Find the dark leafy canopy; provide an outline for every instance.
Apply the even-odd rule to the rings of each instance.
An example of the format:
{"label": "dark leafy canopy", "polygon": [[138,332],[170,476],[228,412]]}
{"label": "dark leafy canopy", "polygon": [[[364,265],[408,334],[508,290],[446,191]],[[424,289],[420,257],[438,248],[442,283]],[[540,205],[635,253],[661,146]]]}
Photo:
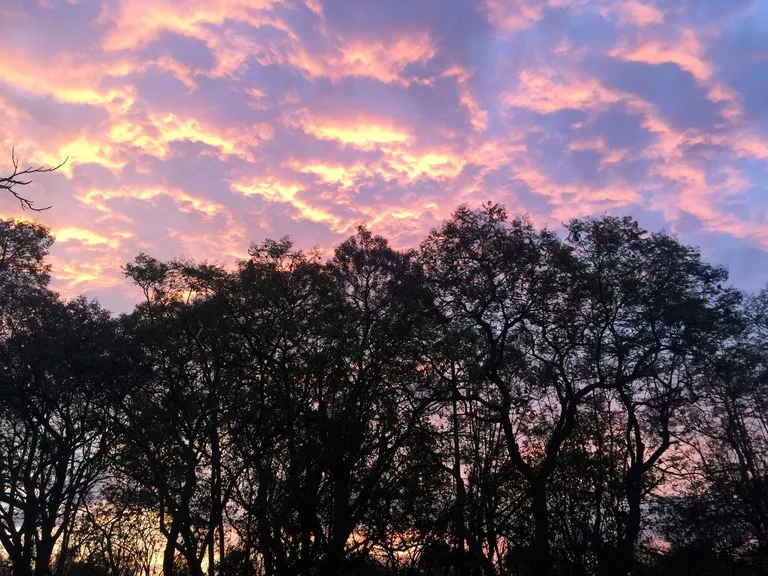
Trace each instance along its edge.
{"label": "dark leafy canopy", "polygon": [[142,253],[124,269],[144,295],[132,313],[115,318],[84,299],[66,302],[47,289],[50,271],[45,258],[53,240],[44,226],[0,220],[0,543],[12,574],[232,575],[413,575],[765,573],[768,550],[767,293],[747,297],[728,287],[726,271],[703,262],[698,251],[663,233],[648,234],[633,219],[608,217],[572,220],[562,237],[489,203],[477,211],[463,206],[414,251],[397,250],[362,226],[325,261],[318,253],[297,251],[288,239],[253,244],[246,259],[233,268],[184,260],[164,262]]}
{"label": "dark leafy canopy", "polygon": [[8,285],[12,276],[24,276],[42,286],[48,285],[50,266],[44,262],[53,243],[53,239],[48,229],[41,224],[12,219],[2,219],[0,223],[0,274]]}
{"label": "dark leafy canopy", "polygon": [[[525,219],[508,220],[503,208],[491,204],[478,211],[461,208],[450,221],[430,235],[422,247],[423,262],[452,330],[458,334],[475,333],[475,347],[461,361],[472,375],[460,397],[501,428],[508,465],[520,475],[529,499],[532,528],[531,542],[519,539],[520,553],[538,574],[552,572],[554,557],[550,505],[553,499],[550,488],[573,455],[568,453],[589,410],[622,407],[603,435],[616,433],[621,452],[620,489],[613,504],[623,507],[621,516],[603,508],[598,500],[588,512],[591,534],[581,534],[579,570],[622,573],[633,568],[636,544],[642,529],[642,507],[663,456],[671,446],[679,409],[685,404],[696,363],[712,352],[734,316],[739,296],[722,287],[726,273],[701,262],[698,253],[663,234],[648,235],[631,219],[602,218],[571,221],[565,242],[548,231],[538,231]],[[582,439],[587,456],[596,449],[596,436]],[[600,494],[606,479],[589,488]],[[558,562],[569,566],[568,550]]]}
{"label": "dark leafy canopy", "polygon": [[115,377],[111,355],[116,351],[112,318],[95,304],[80,299],[65,303],[44,288],[47,278],[47,267],[41,262],[52,240],[43,227],[10,221],[2,223],[5,272],[0,278],[0,292],[3,297],[0,320],[0,478],[0,543],[11,561],[14,575],[46,575],[63,569],[69,559],[69,539],[79,510],[93,495],[95,487],[105,473],[111,433],[106,417],[109,403],[105,395],[106,385]]}

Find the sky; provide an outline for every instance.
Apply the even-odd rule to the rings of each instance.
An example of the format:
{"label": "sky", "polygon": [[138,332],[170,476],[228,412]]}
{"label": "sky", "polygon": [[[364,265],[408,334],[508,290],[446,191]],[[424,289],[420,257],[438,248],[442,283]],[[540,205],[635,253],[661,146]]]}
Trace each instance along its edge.
{"label": "sky", "polygon": [[38,215],[22,211],[8,195],[0,198],[0,217],[34,217],[49,226],[58,240],[52,250],[53,286],[67,298],[86,293],[114,311],[127,311],[141,294],[124,279],[120,267],[143,251],[163,260],[179,256],[230,264],[246,256],[249,242],[289,235],[299,248],[331,249],[363,222],[399,247],[413,247],[461,203],[477,207],[489,200],[504,204],[513,215],[528,213],[536,225],[557,229],[570,218],[606,213],[635,216],[646,229],[677,233],[683,242],[699,246],[708,261],[729,266],[733,283],[746,290],[759,290],[768,279],[768,0],[2,0],[0,27],[0,174],[7,174],[13,145],[25,164],[54,164],[70,158],[59,172],[38,176],[25,192],[51,209]]}

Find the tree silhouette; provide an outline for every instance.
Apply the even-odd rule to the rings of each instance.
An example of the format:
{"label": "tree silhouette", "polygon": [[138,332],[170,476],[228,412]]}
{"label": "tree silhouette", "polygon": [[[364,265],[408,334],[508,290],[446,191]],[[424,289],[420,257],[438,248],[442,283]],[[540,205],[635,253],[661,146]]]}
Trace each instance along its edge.
{"label": "tree silhouette", "polygon": [[3,221],[0,240],[4,248],[0,278],[0,293],[3,297],[0,309],[0,487],[0,542],[10,558],[14,576],[61,574],[65,570],[70,535],[79,513],[105,472],[111,434],[105,411],[104,391],[113,369],[110,354],[114,337],[114,325],[107,312],[82,298],[65,303],[47,289],[47,269],[41,261],[52,240],[43,227]]}
{"label": "tree silhouette", "polygon": [[301,252],[287,238],[251,244],[248,257],[233,267],[181,259],[164,262],[142,253],[123,270],[144,296],[132,312],[115,317],[84,298],[67,301],[48,288],[51,269],[45,259],[54,239],[42,224],[0,219],[0,541],[9,573],[20,576],[93,574],[121,576],[424,575],[482,576],[766,573],[768,552],[768,419],[767,388],[768,290],[750,296],[727,286],[726,270],[703,263],[699,252],[665,233],[647,233],[633,219],[608,216],[570,220],[563,235],[536,228],[527,217],[511,218],[500,205],[488,204],[476,210],[462,206],[414,250],[398,250],[362,225],[325,260],[317,251]]}

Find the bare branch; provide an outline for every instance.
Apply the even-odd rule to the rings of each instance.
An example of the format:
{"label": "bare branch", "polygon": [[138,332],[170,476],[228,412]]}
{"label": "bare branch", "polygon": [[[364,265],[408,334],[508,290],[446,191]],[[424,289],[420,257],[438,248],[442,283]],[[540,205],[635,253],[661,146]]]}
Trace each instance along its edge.
{"label": "bare branch", "polygon": [[34,206],[34,201],[30,199],[14,188],[18,186],[22,187],[29,185],[32,181],[29,177],[34,174],[53,172],[60,168],[68,161],[69,157],[59,164],[55,166],[30,166],[20,170],[19,158],[13,147],[11,157],[12,159],[13,173],[6,177],[0,177],[0,190],[4,190],[10,193],[20,204],[23,210],[27,209],[37,212],[48,210],[51,206],[39,208]]}

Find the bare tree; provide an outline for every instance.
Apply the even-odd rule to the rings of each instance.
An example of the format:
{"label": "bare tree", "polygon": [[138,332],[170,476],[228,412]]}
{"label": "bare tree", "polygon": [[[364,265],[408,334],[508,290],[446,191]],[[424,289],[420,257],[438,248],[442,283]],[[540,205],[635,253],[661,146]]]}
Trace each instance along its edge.
{"label": "bare tree", "polygon": [[64,161],[57,165],[53,166],[29,166],[25,168],[20,168],[20,162],[14,147],[11,156],[13,171],[10,175],[4,177],[0,176],[0,189],[9,192],[20,204],[23,210],[27,209],[37,212],[48,210],[51,206],[39,208],[34,206],[34,200],[29,199],[26,195],[18,191],[16,187],[23,187],[29,185],[31,182],[30,176],[34,174],[53,172],[59,169],[69,160],[68,156]]}

